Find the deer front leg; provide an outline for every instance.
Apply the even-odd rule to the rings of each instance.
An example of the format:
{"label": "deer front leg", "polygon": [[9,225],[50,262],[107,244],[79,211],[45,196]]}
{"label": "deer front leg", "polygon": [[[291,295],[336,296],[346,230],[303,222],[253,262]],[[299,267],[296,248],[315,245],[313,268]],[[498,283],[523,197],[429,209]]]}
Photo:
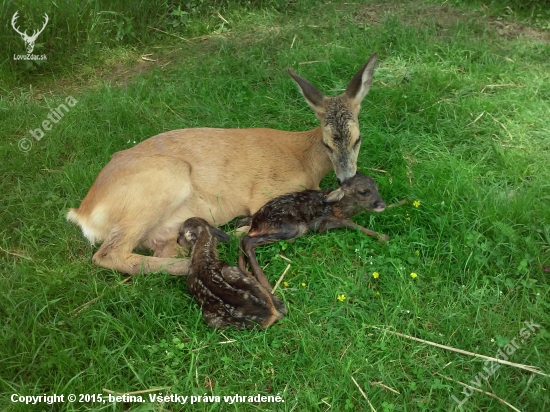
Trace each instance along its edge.
{"label": "deer front leg", "polygon": [[383,242],[390,240],[387,235],[376,232],[363,227],[359,225],[348,219],[333,217],[321,217],[323,218],[314,219],[310,224],[310,229],[317,232],[321,233],[327,230],[341,228],[358,229],[363,233],[376,238]]}

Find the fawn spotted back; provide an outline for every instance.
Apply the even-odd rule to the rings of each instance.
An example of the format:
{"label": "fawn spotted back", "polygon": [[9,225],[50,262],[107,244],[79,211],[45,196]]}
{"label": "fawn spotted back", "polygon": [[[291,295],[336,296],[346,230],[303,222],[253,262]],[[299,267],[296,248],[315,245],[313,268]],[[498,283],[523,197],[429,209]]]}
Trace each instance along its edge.
{"label": "fawn spotted back", "polygon": [[188,277],[188,291],[202,306],[203,318],[208,325],[219,328],[226,328],[232,325],[238,329],[250,328],[257,324],[265,328],[282,318],[287,312],[285,305],[276,297],[270,293],[270,288],[266,289],[251,275],[235,266],[230,266],[218,259],[217,245],[218,241],[227,241],[230,237],[222,231],[209,225],[203,218],[190,218],[183,223],[178,240],[180,245],[191,249],[191,259]]}

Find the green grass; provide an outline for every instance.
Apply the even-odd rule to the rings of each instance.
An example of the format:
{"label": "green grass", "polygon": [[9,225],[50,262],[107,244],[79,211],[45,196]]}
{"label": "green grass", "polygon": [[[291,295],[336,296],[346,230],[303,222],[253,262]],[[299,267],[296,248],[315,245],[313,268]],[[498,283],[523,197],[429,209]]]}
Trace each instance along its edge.
{"label": "green grass", "polygon": [[[226,31],[210,23],[216,14],[198,15],[181,34],[209,35],[189,43],[168,35],[96,49],[83,44],[67,67],[49,66],[24,74],[13,68],[2,72],[3,91],[0,102],[2,212],[0,216],[0,410],[183,410],[174,403],[84,403],[26,406],[9,401],[12,394],[103,394],[104,388],[122,393],[157,388],[166,395],[282,395],[285,403],[193,404],[192,410],[366,411],[371,409],[351,378],[357,381],[377,411],[459,411],[451,396],[463,399],[462,386],[435,373],[469,384],[484,371],[484,361],[375,330],[373,326],[493,357],[532,320],[541,326],[510,355],[509,361],[536,366],[550,374],[550,281],[542,266],[550,266],[550,35],[536,21],[508,15],[496,20],[500,9],[444,2],[370,2],[300,2],[277,8],[270,4],[222,9]],[[419,207],[409,205],[354,217],[356,222],[392,237],[386,245],[352,231],[340,230],[257,248],[258,257],[273,284],[288,264],[279,254],[293,260],[284,285],[277,292],[290,309],[287,317],[267,330],[221,332],[207,328],[183,280],[159,273],[135,278],[121,285],[125,275],[91,265],[93,251],[76,226],[64,221],[67,208],[76,207],[112,154],[161,132],[184,127],[268,127],[290,130],[313,128],[318,123],[284,69],[291,66],[329,95],[338,93],[374,50],[379,58],[373,85],[359,116],[363,138],[358,170],[374,176],[387,203],[409,198],[421,201]],[[550,409],[550,378],[503,366],[480,386],[524,411]],[[17,146],[70,94],[78,100],[75,107],[24,154]],[[476,392],[463,404],[464,411],[508,411],[494,398]],[[222,258],[229,262],[237,261],[237,241],[219,246]],[[334,187],[337,181],[331,171],[321,186]],[[157,62],[136,63],[149,52]]]}
{"label": "green grass", "polygon": [[[74,76],[75,66],[90,66],[98,70],[106,58],[104,53],[118,47],[129,48],[151,46],[168,36],[191,37],[214,33],[226,33],[228,29],[220,14],[232,9],[238,9],[241,13],[260,8],[280,9],[287,5],[288,0],[198,0],[179,2],[173,0],[105,1],[82,0],[77,2],[46,2],[38,0],[26,0],[15,3],[10,0],[0,0],[0,18],[4,24],[0,26],[0,34],[6,58],[0,61],[0,69],[4,72],[0,78],[0,87],[5,93],[14,85],[31,84],[35,87],[39,84],[48,83],[52,76]],[[29,35],[43,26],[45,13],[50,20],[36,41],[33,54],[50,56],[47,61],[28,61],[12,59],[13,55],[24,54],[23,41],[14,31],[11,24],[12,18],[17,11],[19,15],[15,26]]]}

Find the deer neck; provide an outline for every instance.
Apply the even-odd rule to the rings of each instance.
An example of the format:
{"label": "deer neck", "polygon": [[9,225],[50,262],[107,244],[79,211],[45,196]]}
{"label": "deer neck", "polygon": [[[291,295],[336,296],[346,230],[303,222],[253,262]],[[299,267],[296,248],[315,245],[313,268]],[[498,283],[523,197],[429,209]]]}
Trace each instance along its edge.
{"label": "deer neck", "polygon": [[304,151],[304,164],[310,168],[312,178],[317,186],[323,178],[325,176],[333,169],[332,163],[322,142],[322,131],[320,126],[312,130],[304,132],[306,135]]}

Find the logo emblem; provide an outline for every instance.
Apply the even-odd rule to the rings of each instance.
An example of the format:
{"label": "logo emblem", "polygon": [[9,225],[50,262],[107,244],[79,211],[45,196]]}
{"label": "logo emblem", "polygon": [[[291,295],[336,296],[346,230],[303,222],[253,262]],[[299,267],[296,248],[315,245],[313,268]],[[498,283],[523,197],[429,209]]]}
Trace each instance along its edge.
{"label": "logo emblem", "polygon": [[24,40],[27,53],[30,54],[33,52],[35,46],[35,42],[38,36],[45,28],[49,20],[48,14],[44,14],[44,18],[45,20],[43,25],[40,30],[35,30],[31,36],[27,35],[26,29],[23,33],[16,26],[16,21],[18,17],[18,11],[16,11],[13,16],[11,22],[13,28],[22,38]]}

